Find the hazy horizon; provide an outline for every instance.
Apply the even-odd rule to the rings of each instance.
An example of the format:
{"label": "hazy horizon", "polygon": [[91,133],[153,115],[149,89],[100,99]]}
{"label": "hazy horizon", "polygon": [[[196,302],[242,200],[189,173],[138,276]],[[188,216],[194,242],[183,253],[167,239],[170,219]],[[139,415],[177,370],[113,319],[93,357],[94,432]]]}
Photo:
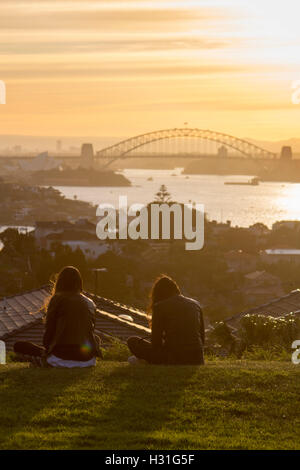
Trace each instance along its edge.
{"label": "hazy horizon", "polygon": [[[15,147],[21,146],[23,151],[48,151],[52,152],[57,150],[57,141],[60,141],[61,145],[60,150],[63,152],[68,152],[73,146],[73,150],[76,148],[80,148],[83,143],[88,142],[92,143],[96,149],[93,150],[100,150],[105,147],[114,144],[131,137],[135,135],[121,136],[103,136],[99,137],[90,135],[76,136],[66,136],[56,135],[48,136],[26,135],[19,135],[15,134],[7,135],[0,134],[0,151],[11,150]],[[293,153],[299,154],[300,150],[300,138],[296,138],[292,137],[288,139],[269,141],[254,139],[250,137],[240,136],[236,136],[262,147],[273,152],[280,152],[282,146],[287,145],[292,146]],[[145,147],[145,151],[147,152],[147,148]]]}

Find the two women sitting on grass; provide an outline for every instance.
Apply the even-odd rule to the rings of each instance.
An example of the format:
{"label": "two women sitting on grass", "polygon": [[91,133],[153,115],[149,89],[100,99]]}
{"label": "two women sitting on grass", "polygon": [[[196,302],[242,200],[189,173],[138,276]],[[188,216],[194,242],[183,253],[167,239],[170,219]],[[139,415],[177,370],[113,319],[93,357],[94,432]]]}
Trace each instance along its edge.
{"label": "two women sitting on grass", "polygon": [[[96,307],[93,301],[83,294],[82,278],[78,270],[71,266],[67,266],[59,274],[47,307],[45,330],[42,346],[22,341],[15,343],[13,350],[35,365],[49,367],[89,367],[96,365],[96,357],[102,357],[100,346],[100,338],[95,335],[95,329]],[[150,323],[152,332],[150,341],[137,337],[128,338],[128,347],[133,355],[129,359],[130,364],[137,363],[140,359],[152,364],[204,364],[203,354],[204,340],[204,325],[202,312],[198,302],[182,295],[175,281],[165,275],[157,279],[152,288],[150,310],[152,315]]]}

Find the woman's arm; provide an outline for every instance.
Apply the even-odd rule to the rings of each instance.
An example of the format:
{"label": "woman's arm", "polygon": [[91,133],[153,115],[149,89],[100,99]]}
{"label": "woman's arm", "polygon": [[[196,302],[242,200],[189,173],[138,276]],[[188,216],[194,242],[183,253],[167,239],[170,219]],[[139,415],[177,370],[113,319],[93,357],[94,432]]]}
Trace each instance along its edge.
{"label": "woman's arm", "polygon": [[94,304],[92,309],[91,310],[91,317],[93,328],[94,331],[96,324],[96,305]]}
{"label": "woman's arm", "polygon": [[199,307],[200,326],[200,333],[202,341],[203,347],[205,343],[205,329],[204,324],[203,313],[201,307]]}
{"label": "woman's arm", "polygon": [[159,308],[158,304],[153,306],[152,319],[152,327],[151,342],[152,346],[154,349],[158,349],[162,348],[163,344],[163,331],[162,315],[160,311],[159,313]]}
{"label": "woman's arm", "polygon": [[56,329],[57,315],[57,306],[58,304],[56,296],[53,296],[50,301],[47,310],[46,319],[45,332],[43,338],[43,344],[47,351],[48,350],[54,338]]}

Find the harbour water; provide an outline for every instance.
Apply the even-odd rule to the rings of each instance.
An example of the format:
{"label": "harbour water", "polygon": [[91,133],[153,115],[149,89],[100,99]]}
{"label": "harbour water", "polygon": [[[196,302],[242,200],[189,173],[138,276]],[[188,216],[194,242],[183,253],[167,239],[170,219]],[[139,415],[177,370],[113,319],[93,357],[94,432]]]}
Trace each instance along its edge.
{"label": "harbour water", "polygon": [[225,222],[229,220],[235,225],[246,227],[258,222],[263,223],[270,227],[278,220],[300,220],[300,184],[290,183],[261,183],[257,186],[224,185],[225,181],[247,181],[255,175],[241,176],[191,175],[187,176],[181,174],[181,169],[171,170],[157,170],[130,169],[124,170],[124,174],[132,183],[132,187],[57,187],[66,197],[72,198],[76,195],[78,199],[90,202],[96,205],[103,203],[110,203],[118,207],[118,197],[125,194],[128,198],[128,204],[139,203],[150,203],[161,185],[165,184],[172,196],[172,200],[184,203],[193,202],[204,204],[206,213],[209,219]]}

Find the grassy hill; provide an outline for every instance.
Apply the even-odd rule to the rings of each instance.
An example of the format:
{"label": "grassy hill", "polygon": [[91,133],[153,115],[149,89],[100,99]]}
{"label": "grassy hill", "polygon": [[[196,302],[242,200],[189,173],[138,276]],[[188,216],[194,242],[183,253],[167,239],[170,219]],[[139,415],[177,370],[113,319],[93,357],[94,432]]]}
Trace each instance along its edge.
{"label": "grassy hill", "polygon": [[300,367],[287,362],[211,361],[204,367],[138,366],[133,367],[123,363],[105,361],[98,364],[94,369],[82,370],[29,369],[27,364],[13,363],[0,367],[0,449],[260,449],[300,449]]}

